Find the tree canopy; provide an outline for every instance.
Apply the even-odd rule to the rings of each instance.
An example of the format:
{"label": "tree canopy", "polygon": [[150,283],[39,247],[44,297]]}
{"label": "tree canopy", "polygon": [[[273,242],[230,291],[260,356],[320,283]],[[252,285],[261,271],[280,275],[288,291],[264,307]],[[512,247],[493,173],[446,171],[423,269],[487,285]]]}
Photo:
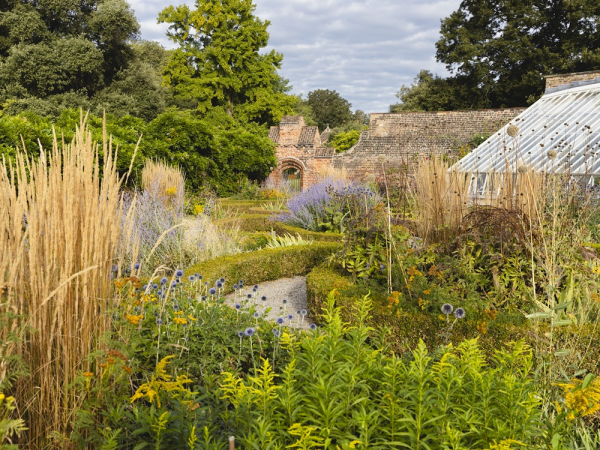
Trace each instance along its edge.
{"label": "tree canopy", "polygon": [[352,105],[337,92],[326,89],[318,89],[308,93],[308,98],[307,103],[310,107],[312,111],[319,130],[323,131],[326,127],[335,128],[345,124],[354,118],[350,109]]}
{"label": "tree canopy", "polygon": [[525,2],[521,0],[463,0],[458,9],[441,22],[441,37],[436,44],[436,59],[445,64],[451,76],[444,79],[422,71],[411,88],[403,86],[398,95],[404,105],[392,105],[391,110],[426,110],[525,106],[532,103],[542,95],[544,90],[544,75],[600,69],[600,3],[596,0],[532,0]]}
{"label": "tree canopy", "polygon": [[196,9],[191,9],[187,5],[166,7],[159,15],[159,22],[170,23],[168,35],[178,46],[164,72],[164,79],[179,99],[196,100],[198,109],[202,114],[215,107],[223,108],[231,116],[239,120],[271,125],[278,123],[282,116],[291,112],[295,99],[286,94],[286,83],[282,83],[277,71],[284,56],[273,50],[261,55],[260,50],[267,46],[269,35],[267,31],[270,21],[263,21],[254,15],[255,6],[251,0],[196,0]]}

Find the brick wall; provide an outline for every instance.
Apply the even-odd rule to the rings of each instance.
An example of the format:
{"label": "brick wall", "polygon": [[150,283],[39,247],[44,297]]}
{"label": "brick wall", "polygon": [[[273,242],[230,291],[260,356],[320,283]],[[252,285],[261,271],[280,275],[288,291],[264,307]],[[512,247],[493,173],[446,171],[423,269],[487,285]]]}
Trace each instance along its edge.
{"label": "brick wall", "polygon": [[548,75],[546,77],[546,89],[557,87],[557,86],[569,84],[573,82],[580,81],[584,81],[593,80],[600,77],[600,70],[596,71],[592,71],[573,73],[568,74]]}
{"label": "brick wall", "polygon": [[526,109],[524,108],[441,112],[410,112],[390,114],[371,114],[369,129],[362,132],[359,141],[353,148],[342,154],[336,154],[331,147],[321,147],[321,139],[317,130],[312,127],[307,127],[300,116],[287,116],[283,118],[280,127],[271,127],[270,136],[277,144],[276,153],[278,164],[269,177],[271,182],[277,183],[282,179],[284,170],[293,167],[302,171],[302,187],[306,188],[315,182],[315,176],[320,168],[329,165],[339,168],[345,168],[351,178],[362,180],[369,174],[379,176],[381,172],[381,159],[385,161],[388,168],[400,167],[406,164],[411,165],[419,158],[427,155],[447,153],[466,143],[476,134],[490,134],[496,131]]}

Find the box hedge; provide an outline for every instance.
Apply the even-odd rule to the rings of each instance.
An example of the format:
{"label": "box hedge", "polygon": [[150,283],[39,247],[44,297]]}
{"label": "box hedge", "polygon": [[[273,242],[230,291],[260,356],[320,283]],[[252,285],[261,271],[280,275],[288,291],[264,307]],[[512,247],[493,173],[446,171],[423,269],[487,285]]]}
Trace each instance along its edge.
{"label": "box hedge", "polygon": [[315,232],[296,227],[291,226],[281,222],[276,222],[273,224],[273,228],[278,235],[290,234],[294,236],[297,234],[306,240],[320,241],[335,242],[341,243],[343,241],[344,235],[337,233],[333,233]]}
{"label": "box hedge", "polygon": [[252,285],[257,283],[307,274],[314,267],[323,263],[330,254],[339,248],[339,244],[322,242],[308,245],[287,247],[275,249],[267,249],[218,258],[197,264],[185,270],[185,276],[197,273],[201,274],[204,280],[212,283],[222,277],[230,281],[225,284],[226,292],[231,292],[233,284],[242,278],[246,285]]}

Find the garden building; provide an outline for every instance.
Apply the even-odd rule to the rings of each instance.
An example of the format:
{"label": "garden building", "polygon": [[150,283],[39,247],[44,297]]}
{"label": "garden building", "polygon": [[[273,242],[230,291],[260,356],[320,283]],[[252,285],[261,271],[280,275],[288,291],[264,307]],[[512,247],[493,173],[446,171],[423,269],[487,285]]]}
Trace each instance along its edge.
{"label": "garden building", "polygon": [[557,173],[571,175],[571,180],[590,185],[595,185],[596,177],[600,176],[600,71],[548,76],[546,80],[546,90],[544,95],[535,103],[512,120],[474,150],[455,164],[451,169],[473,174],[470,190],[472,194],[492,193],[495,174],[515,173],[525,173],[531,170],[538,173]]}

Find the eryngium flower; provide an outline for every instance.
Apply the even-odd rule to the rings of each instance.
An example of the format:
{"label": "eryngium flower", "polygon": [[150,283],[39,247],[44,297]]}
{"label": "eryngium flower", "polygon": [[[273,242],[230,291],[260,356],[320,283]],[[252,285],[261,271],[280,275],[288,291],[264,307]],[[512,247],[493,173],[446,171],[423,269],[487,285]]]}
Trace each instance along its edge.
{"label": "eryngium flower", "polygon": [[255,312],[253,315],[254,318],[257,319],[261,316],[260,315],[258,312]]}
{"label": "eryngium flower", "polygon": [[161,277],[160,284],[162,285],[166,284],[168,282],[168,278],[167,277],[163,277],[162,279]]}
{"label": "eryngium flower", "polygon": [[317,329],[317,325],[313,323],[314,324],[310,324],[309,328],[312,330],[316,330]]}
{"label": "eryngium flower", "polygon": [[453,306],[447,303],[441,307],[442,312],[447,315],[451,314],[453,310]]}
{"label": "eryngium flower", "polygon": [[216,295],[216,290],[215,288],[211,288],[209,291],[209,294],[212,295]]}
{"label": "eryngium flower", "polygon": [[221,283],[225,283],[226,279],[225,281],[225,278],[221,278],[220,281]]}
{"label": "eryngium flower", "polygon": [[139,269],[140,265],[140,263],[136,263],[134,264],[134,268],[135,270]]}
{"label": "eryngium flower", "polygon": [[238,331],[238,333],[237,333],[239,338],[243,338],[244,336],[244,331]]}
{"label": "eryngium flower", "polygon": [[454,312],[455,317],[459,319],[463,319],[465,317],[466,313],[464,309],[459,307]]}
{"label": "eryngium flower", "polygon": [[218,281],[216,283],[216,287],[219,289],[221,289],[223,286],[222,282]]}
{"label": "eryngium flower", "polygon": [[291,314],[289,314],[288,317],[289,320],[292,320],[294,316]]}
{"label": "eryngium flower", "polygon": [[156,321],[157,326],[158,325],[161,325],[163,323],[161,319],[159,317]]}
{"label": "eryngium flower", "polygon": [[517,136],[519,132],[519,128],[518,126],[513,124],[507,127],[507,133],[510,137],[514,137],[513,138]]}
{"label": "eryngium flower", "polygon": [[306,316],[307,314],[307,310],[304,309],[300,311],[300,313],[302,316]]}
{"label": "eryngium flower", "polygon": [[183,270],[179,269],[176,272],[176,277],[182,277],[184,274]]}
{"label": "eryngium flower", "polygon": [[251,327],[248,327],[244,332],[244,334],[249,337],[250,337],[255,333],[255,329]]}
{"label": "eryngium flower", "polygon": [[194,275],[190,275],[188,278],[190,282],[194,282],[196,278],[195,277]]}
{"label": "eryngium flower", "polygon": [[238,303],[237,302],[234,306],[236,310],[240,310],[241,309],[241,305]]}
{"label": "eryngium flower", "polygon": [[252,294],[247,294],[247,298],[250,299],[252,298]]}
{"label": "eryngium flower", "polygon": [[233,287],[234,290],[237,290],[238,289],[238,285],[236,284],[234,284]]}
{"label": "eryngium flower", "polygon": [[261,299],[262,301],[266,301],[267,299],[267,297],[266,296],[262,296]]}
{"label": "eryngium flower", "polygon": [[278,317],[276,320],[276,323],[280,325],[284,323],[285,321],[286,320],[282,317]]}
{"label": "eryngium flower", "polygon": [[283,304],[287,304],[288,300],[287,302],[287,299],[283,299],[282,302]]}

